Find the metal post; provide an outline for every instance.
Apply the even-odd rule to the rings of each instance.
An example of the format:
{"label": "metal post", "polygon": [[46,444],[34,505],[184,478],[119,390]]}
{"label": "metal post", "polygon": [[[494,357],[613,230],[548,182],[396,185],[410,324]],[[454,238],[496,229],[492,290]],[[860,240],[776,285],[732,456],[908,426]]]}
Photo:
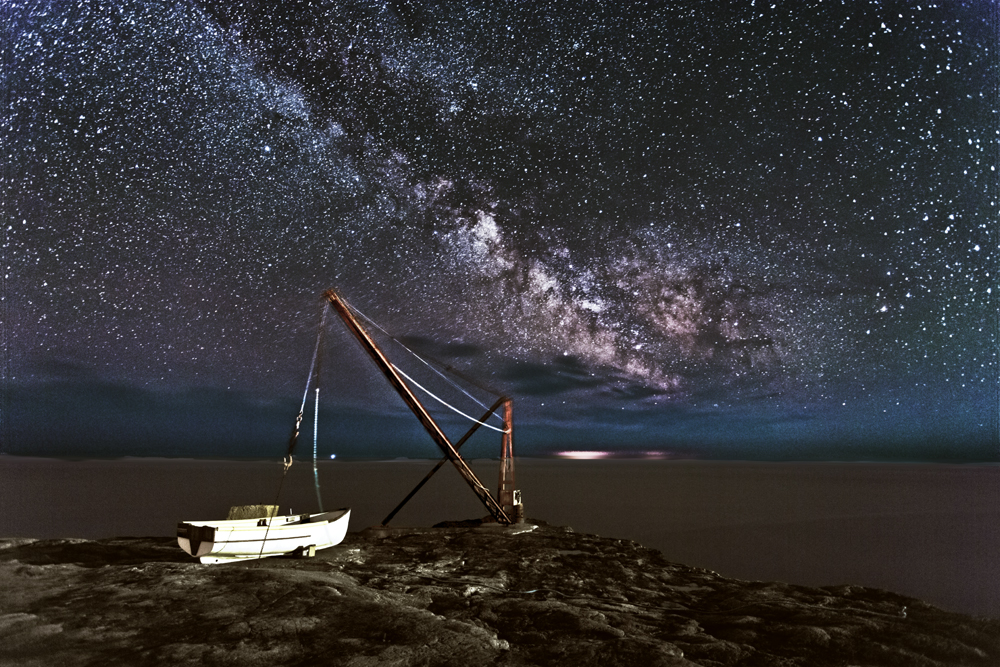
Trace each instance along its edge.
{"label": "metal post", "polygon": [[319,483],[317,455],[318,431],[318,422],[319,400],[320,388],[316,386],[315,391],[314,424],[313,425],[314,440],[313,447],[313,463],[314,483],[319,511],[324,512]]}
{"label": "metal post", "polygon": [[515,505],[514,494],[515,486],[513,444],[512,400],[508,398],[504,402],[504,411],[503,415],[504,429],[502,440],[501,458],[498,491],[498,501],[504,512],[510,517],[515,517]]}

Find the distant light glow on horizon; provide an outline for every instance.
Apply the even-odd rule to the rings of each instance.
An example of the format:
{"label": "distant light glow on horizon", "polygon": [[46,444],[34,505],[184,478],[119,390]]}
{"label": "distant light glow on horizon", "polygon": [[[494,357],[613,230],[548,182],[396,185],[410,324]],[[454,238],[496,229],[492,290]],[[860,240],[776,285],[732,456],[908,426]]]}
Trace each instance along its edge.
{"label": "distant light glow on horizon", "polygon": [[579,460],[597,460],[613,458],[644,459],[666,459],[677,458],[677,455],[670,452],[660,451],[594,450],[568,450],[554,453],[553,456],[559,458]]}
{"label": "distant light glow on horizon", "polygon": [[606,451],[562,451],[555,454],[556,457],[561,458],[581,460],[595,460],[609,458],[613,453]]}

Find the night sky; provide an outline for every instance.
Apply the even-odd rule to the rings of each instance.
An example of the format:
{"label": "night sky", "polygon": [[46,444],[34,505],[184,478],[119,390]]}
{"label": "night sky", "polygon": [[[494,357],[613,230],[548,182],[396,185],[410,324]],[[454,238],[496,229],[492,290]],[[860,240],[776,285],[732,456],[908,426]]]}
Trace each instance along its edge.
{"label": "night sky", "polygon": [[[525,456],[580,450],[711,458],[807,459],[1000,460],[998,421],[998,8],[994,2],[509,2],[188,1],[4,2],[3,6],[3,453],[66,456],[280,456],[303,395],[326,289],[331,287],[407,346],[514,398],[516,451]],[[321,378],[320,452],[345,457],[436,456],[436,448],[333,315],[327,323]],[[426,368],[380,332],[387,351],[409,374]],[[468,449],[471,455],[498,456],[494,433]],[[446,399],[477,417],[483,409],[453,391]],[[419,379],[436,393],[449,388],[428,372]],[[448,418],[455,440],[469,424]],[[303,434],[311,442],[311,398]],[[490,394],[464,385],[486,405]]]}

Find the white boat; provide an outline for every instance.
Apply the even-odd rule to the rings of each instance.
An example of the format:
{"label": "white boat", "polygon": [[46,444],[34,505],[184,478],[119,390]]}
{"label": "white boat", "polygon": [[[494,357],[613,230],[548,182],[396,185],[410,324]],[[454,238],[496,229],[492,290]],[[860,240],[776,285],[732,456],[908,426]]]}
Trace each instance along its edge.
{"label": "white boat", "polygon": [[319,513],[278,515],[278,505],[244,505],[232,507],[226,520],[184,521],[177,523],[177,543],[184,551],[204,564],[215,564],[277,556],[314,557],[317,551],[337,545],[346,537],[350,515],[350,508],[324,511],[319,488],[316,435],[318,428],[319,400],[319,378],[313,373],[317,370],[317,359],[321,348],[323,329],[321,324],[301,406],[294,425],[283,461],[282,482],[293,462],[293,454],[297,443],[310,386],[314,384],[316,393],[313,452],[313,469]]}
{"label": "white boat", "polygon": [[311,514],[271,516],[267,518],[209,521],[190,521],[178,523],[177,538],[179,546],[190,555],[199,558],[201,563],[210,564],[233,562],[275,556],[292,556],[305,557],[314,556],[316,551],[339,544],[346,535],[350,514],[349,508]]}

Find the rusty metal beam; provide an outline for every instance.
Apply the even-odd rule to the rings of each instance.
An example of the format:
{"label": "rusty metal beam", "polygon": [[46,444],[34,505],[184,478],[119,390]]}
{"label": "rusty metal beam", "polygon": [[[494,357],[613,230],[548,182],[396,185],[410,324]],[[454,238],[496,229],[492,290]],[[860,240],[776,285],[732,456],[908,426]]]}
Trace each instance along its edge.
{"label": "rusty metal beam", "polygon": [[431,437],[498,523],[510,525],[512,520],[473,472],[431,416],[375,342],[334,290],[330,289],[325,292],[323,296],[342,320],[403,400],[415,415]]}

